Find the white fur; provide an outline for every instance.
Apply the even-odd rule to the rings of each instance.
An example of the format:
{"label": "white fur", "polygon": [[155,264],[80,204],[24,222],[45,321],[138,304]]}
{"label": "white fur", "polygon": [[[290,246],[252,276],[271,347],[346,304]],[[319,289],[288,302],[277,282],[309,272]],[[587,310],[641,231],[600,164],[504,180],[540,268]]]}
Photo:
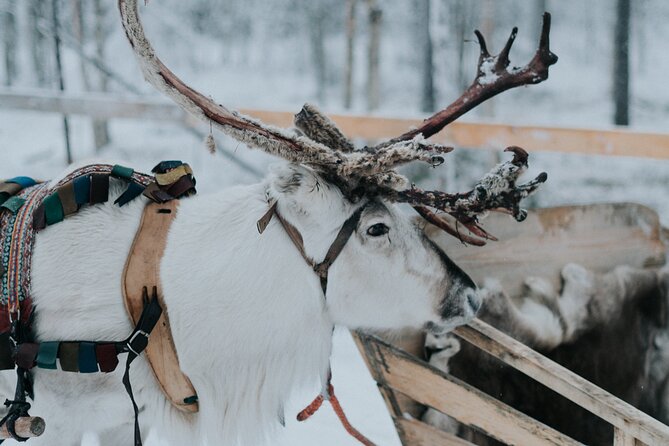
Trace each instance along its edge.
{"label": "white fur", "polygon": [[[451,277],[439,256],[410,218],[382,202],[367,207],[356,230],[331,268],[326,302],[319,281],[275,218],[260,236],[255,223],[268,209],[268,199],[277,199],[279,212],[302,233],[308,255],[320,262],[346,218],[360,205],[347,202],[336,189],[305,168],[284,164],[261,184],[233,188],[208,196],[197,196],[182,200],[168,237],[161,272],[166,307],[182,369],[191,379],[200,397],[200,412],[194,416],[180,413],[165,400],[143,356],[132,364],[131,380],[141,412],[140,420],[144,434],[153,426],[162,437],[178,444],[257,444],[264,441],[283,417],[283,404],[296,387],[325,381],[329,361],[333,324],[378,329],[419,327],[430,321],[438,329],[472,318],[471,289],[462,285],[462,277]],[[118,340],[126,338],[132,328],[121,297],[121,274],[146,201],[143,197],[121,208],[110,203],[123,189],[114,181],[108,204],[91,206],[37,234],[33,263],[33,294],[37,315],[35,326],[39,340]],[[45,417],[48,426],[44,436],[30,441],[34,445],[77,445],[84,430],[97,431],[108,444],[130,444],[132,408],[121,382],[122,365],[114,373],[88,375],[36,369],[33,414]],[[386,236],[372,238],[366,228],[381,221],[391,229]],[[458,314],[441,314],[447,300]],[[10,374],[3,376],[3,391],[9,392]]]}

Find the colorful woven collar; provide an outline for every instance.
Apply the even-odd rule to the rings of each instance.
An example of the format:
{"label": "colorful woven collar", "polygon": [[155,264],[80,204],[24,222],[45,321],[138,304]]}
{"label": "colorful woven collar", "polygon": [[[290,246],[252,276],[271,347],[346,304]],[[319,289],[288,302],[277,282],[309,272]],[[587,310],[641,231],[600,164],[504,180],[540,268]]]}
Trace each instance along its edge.
{"label": "colorful woven collar", "polygon": [[107,202],[109,198],[109,182],[111,177],[128,182],[127,189],[113,202],[121,207],[142,194],[153,201],[160,203],[195,193],[195,181],[190,167],[180,161],[163,161],[152,169],[154,176],[136,172],[132,169],[118,165],[95,164],[83,167],[72,172],[51,188],[28,177],[17,177],[0,183],[0,244],[2,255],[1,264],[0,333],[9,332],[12,319],[20,318],[24,324],[29,324],[32,308],[30,289],[32,254],[36,232],[58,222],[75,213],[84,206]]}

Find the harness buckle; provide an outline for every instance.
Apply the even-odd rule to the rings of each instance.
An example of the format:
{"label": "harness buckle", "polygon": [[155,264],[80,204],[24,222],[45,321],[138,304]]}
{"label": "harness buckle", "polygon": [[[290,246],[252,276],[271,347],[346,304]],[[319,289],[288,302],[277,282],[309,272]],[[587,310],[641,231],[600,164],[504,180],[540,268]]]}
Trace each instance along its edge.
{"label": "harness buckle", "polygon": [[[145,349],[148,344],[150,333],[140,329],[135,331],[130,338],[126,343],[127,349],[136,355],[139,356],[141,352]],[[144,338],[138,338],[141,334]]]}

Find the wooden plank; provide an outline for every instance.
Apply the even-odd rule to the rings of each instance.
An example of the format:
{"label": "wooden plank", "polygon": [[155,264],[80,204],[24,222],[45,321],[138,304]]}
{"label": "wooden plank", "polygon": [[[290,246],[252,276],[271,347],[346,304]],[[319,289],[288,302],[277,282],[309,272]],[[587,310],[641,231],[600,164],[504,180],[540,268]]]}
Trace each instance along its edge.
{"label": "wooden plank", "polygon": [[482,247],[465,246],[456,239],[431,225],[426,230],[428,235],[465,271],[480,285],[485,278],[494,277],[500,281],[504,290],[511,296],[519,296],[523,290],[523,281],[530,276],[540,277],[552,283],[555,290],[559,290],[561,285],[560,272],[567,263],[575,261],[590,270],[600,273],[608,272],[617,266],[626,265],[639,268],[660,266],[664,264],[666,248],[662,241],[660,220],[656,212],[642,205],[626,203],[560,207],[532,210],[525,221],[520,224],[506,215],[491,214],[483,223],[487,230],[499,238],[499,242],[491,242]]}
{"label": "wooden plank", "polygon": [[[567,128],[540,126],[521,126],[493,123],[456,121],[430,139],[436,142],[470,148],[498,149],[513,145],[518,145],[531,152],[545,151],[590,154],[642,157],[665,159],[669,158],[669,134],[659,133],[636,132],[621,128],[595,129]],[[328,114],[346,135],[352,138],[371,140],[389,139],[419,125],[423,119],[394,118],[388,117],[336,114]],[[250,109],[244,109],[240,111],[263,121],[282,127],[292,126],[292,113]]]}
{"label": "wooden plank", "polygon": [[103,119],[118,118],[163,120],[184,122],[187,114],[174,104],[161,100],[156,100],[135,97],[125,98],[114,95],[99,93],[89,93],[83,94],[61,93],[48,90],[18,89],[0,89],[0,108],[30,110],[77,115],[78,114]]}
{"label": "wooden plank", "polygon": [[442,431],[432,426],[414,419],[398,418],[394,420],[399,432],[403,432],[406,441],[403,441],[403,446],[476,446],[475,445],[450,433]]}
{"label": "wooden plank", "polygon": [[669,427],[663,424],[565,368],[538,353],[480,320],[476,319],[467,326],[457,328],[454,333],[463,339],[520,371],[608,422],[629,436],[636,438],[650,445],[669,444]]}
{"label": "wooden plank", "polygon": [[[432,407],[470,426],[474,426],[488,435],[507,444],[526,445],[576,445],[580,443],[500,402],[463,382],[434,368],[395,348],[377,338],[373,338],[373,352],[368,354],[373,365],[372,371],[377,381],[411,397],[422,404]],[[367,335],[362,338],[371,339]]]}
{"label": "wooden plank", "polygon": [[636,446],[636,441],[634,437],[626,433],[622,430],[614,427],[614,439],[613,446]]}
{"label": "wooden plank", "polygon": [[[518,145],[531,152],[544,151],[572,153],[610,155],[669,159],[669,134],[663,133],[636,132],[628,129],[614,128],[590,129],[537,126],[522,126],[494,123],[456,121],[432,138],[436,142],[469,148],[498,149],[511,145]],[[0,88],[0,108],[31,110],[56,113],[79,114],[100,118],[122,118],[170,120],[191,122],[177,106],[171,103],[143,98],[120,98],[116,95],[90,94],[85,95],[61,94],[47,90]],[[348,137],[369,140],[380,140],[394,137],[419,124],[421,119],[341,114],[329,114]],[[294,112],[247,109],[239,109],[243,113],[279,127],[291,127]]]}

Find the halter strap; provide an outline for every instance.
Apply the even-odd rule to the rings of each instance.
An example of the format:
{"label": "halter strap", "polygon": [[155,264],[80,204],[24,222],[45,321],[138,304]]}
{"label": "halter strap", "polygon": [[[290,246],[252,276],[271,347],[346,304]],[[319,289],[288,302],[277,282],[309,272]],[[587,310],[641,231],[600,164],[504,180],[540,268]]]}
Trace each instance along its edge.
{"label": "halter strap", "polygon": [[[315,273],[319,276],[324,298],[326,298],[328,273],[329,269],[341,252],[355,230],[360,220],[361,215],[366,205],[361,206],[345,221],[327,252],[322,262],[316,263],[305,252],[303,238],[298,229],[283,218],[277,211],[277,201],[273,201],[268,210],[257,222],[258,233],[263,233],[275,215],[304,259],[312,268]],[[364,446],[375,446],[375,444],[365,437],[350,424],[337,398],[334,394],[334,389],[331,383],[331,373],[329,373],[326,385],[322,391],[309,406],[300,412],[297,417],[298,421],[304,421],[316,412],[325,400],[329,400],[335,412],[346,431]]]}
{"label": "halter strap", "polygon": [[358,225],[362,212],[365,207],[364,205],[359,208],[345,221],[335,239],[329,248],[322,262],[317,263],[307,255],[305,251],[303,238],[297,228],[283,218],[277,210],[277,201],[274,201],[267,212],[261,218],[257,223],[258,232],[262,234],[271,220],[275,215],[305,261],[309,264],[320,279],[322,289],[325,297],[327,289],[327,282],[329,269],[341,252]]}

